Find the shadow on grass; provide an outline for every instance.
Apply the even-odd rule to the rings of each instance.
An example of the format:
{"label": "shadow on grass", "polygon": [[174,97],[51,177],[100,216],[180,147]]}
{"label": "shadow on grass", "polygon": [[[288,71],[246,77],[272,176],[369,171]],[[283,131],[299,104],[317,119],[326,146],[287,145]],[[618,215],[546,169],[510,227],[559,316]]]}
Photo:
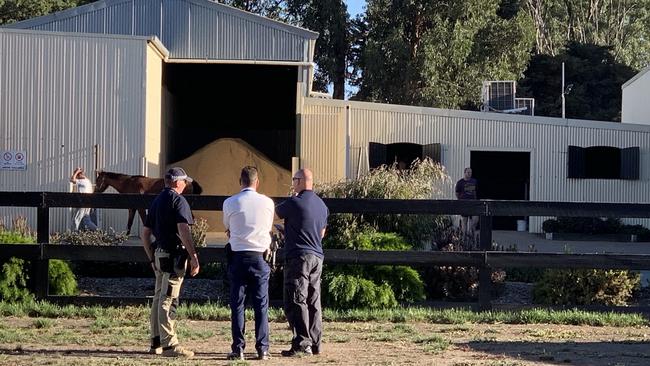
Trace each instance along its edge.
{"label": "shadow on grass", "polygon": [[[58,349],[30,348],[26,349],[19,347],[13,348],[0,348],[0,355],[17,356],[59,356],[82,357],[102,357],[141,358],[145,358],[173,360],[175,358],[162,357],[164,356],[150,354],[146,351],[141,351],[117,349],[84,349],[62,348]],[[195,358],[206,360],[225,360],[229,352],[195,352]],[[257,353],[245,354],[251,359],[257,356]]]}
{"label": "shadow on grass", "polygon": [[641,366],[650,365],[650,342],[644,341],[582,342],[554,342],[542,341],[538,342],[520,341],[497,341],[488,340],[484,341],[474,341],[456,345],[460,347],[467,347],[471,350],[525,361],[538,362],[549,365],[598,366],[623,365],[630,366]]}

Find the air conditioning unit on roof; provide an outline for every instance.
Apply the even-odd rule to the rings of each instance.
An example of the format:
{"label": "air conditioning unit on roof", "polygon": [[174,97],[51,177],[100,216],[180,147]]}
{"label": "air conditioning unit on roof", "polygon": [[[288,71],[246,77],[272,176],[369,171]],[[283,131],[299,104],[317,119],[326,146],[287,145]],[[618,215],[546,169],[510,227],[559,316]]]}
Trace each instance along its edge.
{"label": "air conditioning unit on roof", "polygon": [[534,98],[516,98],[516,81],[484,81],[482,87],[482,104],[481,111],[486,112],[492,112],[518,114],[534,115]]}
{"label": "air conditioning unit on roof", "polygon": [[516,82],[514,81],[484,81],[482,91],[483,111],[490,111],[501,112],[515,108]]}
{"label": "air conditioning unit on roof", "polygon": [[516,98],[515,101],[515,109],[525,109],[520,112],[518,112],[518,114],[534,116],[535,103],[535,99],[533,98]]}

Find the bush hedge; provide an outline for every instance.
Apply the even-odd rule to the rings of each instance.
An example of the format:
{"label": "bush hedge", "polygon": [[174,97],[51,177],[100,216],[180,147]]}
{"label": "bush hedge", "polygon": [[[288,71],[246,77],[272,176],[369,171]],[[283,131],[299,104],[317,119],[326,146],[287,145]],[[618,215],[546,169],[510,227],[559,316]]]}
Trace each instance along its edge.
{"label": "bush hedge", "polygon": [[640,274],[623,270],[568,269],[547,269],[541,279],[534,285],[533,298],[536,303],[556,305],[588,305],[593,304],[610,305],[624,305],[631,297],[633,291],[640,286]]}
{"label": "bush hedge", "polygon": [[631,225],[623,224],[622,220],[618,218],[595,218],[573,217],[559,217],[555,219],[544,220],[542,228],[545,233],[573,233],[596,234],[623,234],[636,235],[640,241],[650,241],[650,230],[641,225]]}
{"label": "bush hedge", "polygon": [[[323,291],[326,302],[331,306],[341,308],[351,308],[358,307],[379,308],[394,307],[400,302],[410,303],[425,300],[424,284],[416,270],[406,266],[374,266],[337,265],[328,267],[323,276]],[[382,233],[367,229],[367,231],[357,233],[347,244],[348,248],[354,250],[407,250],[413,248],[405,240],[395,233]]]}
{"label": "bush hedge", "polygon": [[[0,273],[0,299],[6,301],[21,301],[34,298],[29,289],[32,284],[32,266],[30,261],[12,257],[8,260],[2,263],[2,273]],[[50,294],[55,295],[73,295],[77,293],[77,283],[74,275],[67,262],[59,260],[50,260],[48,271]],[[34,244],[36,241],[34,234],[27,225],[26,221],[22,216],[13,220],[13,227],[10,231],[5,225],[0,225],[0,243],[5,244]]]}

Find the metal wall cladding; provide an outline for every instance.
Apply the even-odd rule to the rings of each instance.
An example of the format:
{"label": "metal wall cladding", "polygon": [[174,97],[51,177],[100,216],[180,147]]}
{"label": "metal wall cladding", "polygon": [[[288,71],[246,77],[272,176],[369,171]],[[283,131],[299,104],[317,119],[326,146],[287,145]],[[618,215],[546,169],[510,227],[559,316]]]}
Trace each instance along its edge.
{"label": "metal wall cladding", "polygon": [[317,34],[300,28],[294,27],[251,14],[220,4],[207,1],[189,0],[104,0],[59,13],[14,24],[10,27],[57,31],[151,36],[156,35],[170,52],[170,58],[185,59],[246,60],[311,61],[308,50],[310,42],[316,39]]}
{"label": "metal wall cladding", "polygon": [[345,178],[346,174],[345,111],[345,106],[324,105],[317,99],[306,98],[303,112],[300,116],[299,136],[301,167],[312,168],[316,182],[330,182]]}
{"label": "metal wall cladding", "polygon": [[[530,152],[530,200],[539,201],[650,203],[650,128],[646,126],[605,122],[566,120],[555,118],[521,116],[461,111],[308,98],[305,102],[302,120],[310,123],[302,123],[301,146],[311,146],[308,150],[301,148],[301,156],[309,159],[315,170],[322,170],[324,174],[333,170],[319,168],[334,165],[331,160],[345,155],[332,155],[327,145],[345,146],[345,135],[350,137],[350,152],[347,163],[347,177],[353,177],[358,173],[368,172],[367,149],[369,141],[387,144],[401,142],[423,144],[440,143],[442,147],[442,162],[453,182],[462,177],[464,168],[470,165],[470,151],[513,151]],[[639,180],[567,179],[567,150],[569,145],[588,146],[640,147],[641,174]],[[337,118],[342,119],[343,137],[335,137],[332,121]],[[530,218],[530,231],[540,231],[544,218]],[[650,225],[650,220],[629,218],[626,222]],[[341,176],[330,173],[326,178],[338,180]],[[447,193],[448,198],[454,197],[451,185]],[[346,133],[346,108],[349,108],[347,124],[349,128]]]}
{"label": "metal wall cladding", "polygon": [[[143,159],[145,90],[144,81],[147,40],[141,39],[112,38],[104,36],[94,37],[0,29],[0,137],[0,150],[26,150],[27,171],[0,171],[0,186],[3,191],[70,191],[69,177],[75,167],[83,167],[92,179],[95,162],[95,144],[99,152],[99,168],[130,174],[142,174],[144,163]],[[70,209],[53,209],[50,217],[52,230],[64,230],[70,226]],[[7,222],[15,215],[26,215],[34,228],[36,211],[32,208],[0,208],[0,216]],[[126,210],[120,215],[103,214],[103,227],[122,228],[126,226]]]}

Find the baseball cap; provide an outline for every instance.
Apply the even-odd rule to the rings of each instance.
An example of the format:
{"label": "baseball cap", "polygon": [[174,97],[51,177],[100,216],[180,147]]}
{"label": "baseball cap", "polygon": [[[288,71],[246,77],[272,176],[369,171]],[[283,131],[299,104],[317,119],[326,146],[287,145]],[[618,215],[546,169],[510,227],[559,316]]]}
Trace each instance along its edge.
{"label": "baseball cap", "polygon": [[165,175],[165,179],[168,179],[174,181],[184,180],[188,182],[188,183],[193,181],[193,179],[187,175],[187,173],[182,168],[178,167],[173,167],[168,170]]}

